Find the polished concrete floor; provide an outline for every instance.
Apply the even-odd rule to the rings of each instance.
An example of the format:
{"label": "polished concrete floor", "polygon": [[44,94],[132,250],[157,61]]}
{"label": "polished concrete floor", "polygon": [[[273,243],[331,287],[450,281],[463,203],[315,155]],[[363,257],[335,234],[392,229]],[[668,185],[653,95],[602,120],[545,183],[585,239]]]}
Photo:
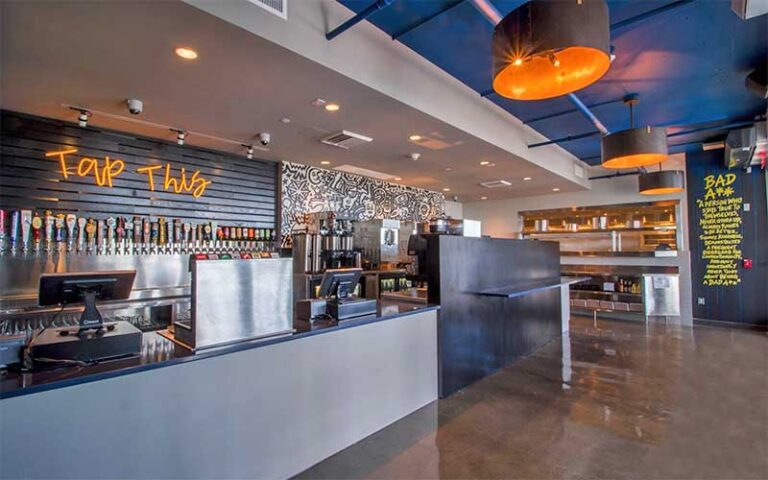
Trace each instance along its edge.
{"label": "polished concrete floor", "polygon": [[302,473],[299,478],[434,478],[733,479],[768,479],[768,337],[765,333],[709,327],[685,328],[603,320],[594,325],[591,319],[574,317],[570,334],[446,399],[435,402]]}

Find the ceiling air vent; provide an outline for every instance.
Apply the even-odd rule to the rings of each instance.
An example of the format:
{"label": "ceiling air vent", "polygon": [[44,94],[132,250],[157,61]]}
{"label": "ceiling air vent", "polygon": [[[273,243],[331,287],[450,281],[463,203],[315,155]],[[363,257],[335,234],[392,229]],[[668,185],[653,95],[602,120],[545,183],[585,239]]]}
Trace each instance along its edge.
{"label": "ceiling air vent", "polygon": [[287,6],[288,0],[248,0],[251,2],[259,6],[273,14],[280,17],[285,20],[287,20]]}
{"label": "ceiling air vent", "polygon": [[480,185],[486,188],[492,189],[495,188],[499,188],[511,186],[511,183],[507,181],[503,180],[494,180],[496,181],[481,182]]}
{"label": "ceiling air vent", "polygon": [[374,139],[349,131],[344,130],[324,138],[321,141],[322,143],[344,149],[349,149],[353,147],[371,142]]}

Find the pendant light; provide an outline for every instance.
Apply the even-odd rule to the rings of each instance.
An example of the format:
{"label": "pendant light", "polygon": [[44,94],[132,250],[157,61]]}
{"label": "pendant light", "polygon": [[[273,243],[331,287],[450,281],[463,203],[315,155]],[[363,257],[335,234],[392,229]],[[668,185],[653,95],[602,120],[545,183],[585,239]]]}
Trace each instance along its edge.
{"label": "pendant light", "polygon": [[653,127],[649,126],[637,128],[634,127],[634,116],[633,107],[638,101],[638,96],[635,94],[626,96],[623,102],[629,106],[630,114],[630,129],[615,132],[602,137],[601,146],[602,167],[612,169],[636,168],[659,163],[668,157],[668,150],[666,129],[662,127]]}
{"label": "pendant light", "polygon": [[569,0],[565,1],[531,0],[511,12],[496,25],[493,36],[493,65],[494,69],[493,88],[499,95],[516,100],[539,100],[561,96],[586,87],[599,79],[608,71],[610,64],[610,34],[608,8],[604,0]]}
{"label": "pendant light", "polygon": [[658,195],[682,192],[685,187],[685,175],[683,171],[675,170],[662,170],[660,163],[658,171],[641,173],[639,177],[639,193],[645,195]]}

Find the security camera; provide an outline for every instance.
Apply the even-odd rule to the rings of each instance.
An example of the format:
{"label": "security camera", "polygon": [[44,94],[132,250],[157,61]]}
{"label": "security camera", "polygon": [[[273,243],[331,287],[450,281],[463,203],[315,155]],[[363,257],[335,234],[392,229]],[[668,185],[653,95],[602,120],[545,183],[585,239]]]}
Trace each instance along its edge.
{"label": "security camera", "polygon": [[268,146],[269,145],[271,141],[271,137],[270,133],[264,132],[258,134],[258,138],[260,143],[264,146]]}
{"label": "security camera", "polygon": [[128,99],[126,102],[130,114],[134,115],[138,115],[142,113],[143,109],[143,101],[136,99]]}

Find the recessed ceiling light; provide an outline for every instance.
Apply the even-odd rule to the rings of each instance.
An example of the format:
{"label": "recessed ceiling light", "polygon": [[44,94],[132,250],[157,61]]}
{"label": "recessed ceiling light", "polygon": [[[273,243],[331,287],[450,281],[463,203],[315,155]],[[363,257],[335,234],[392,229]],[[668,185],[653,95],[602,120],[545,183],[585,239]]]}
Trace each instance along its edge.
{"label": "recessed ceiling light", "polygon": [[331,163],[330,161],[324,160],[320,162],[322,166],[323,165],[330,165]]}
{"label": "recessed ceiling light", "polygon": [[194,50],[189,48],[183,47],[179,47],[175,49],[176,55],[184,59],[193,60],[198,58],[198,53]]}
{"label": "recessed ceiling light", "polygon": [[451,167],[447,167],[446,166],[445,171],[451,171],[452,169]]}
{"label": "recessed ceiling light", "polygon": [[339,110],[340,110],[340,106],[337,104],[331,103],[324,106],[325,110],[331,112],[335,112]]}
{"label": "recessed ceiling light", "polygon": [[524,181],[528,181],[532,180],[532,177],[524,177],[523,179]]}
{"label": "recessed ceiling light", "polygon": [[482,161],[481,160],[480,165],[485,166],[490,164],[490,162],[488,161]]}
{"label": "recessed ceiling light", "polygon": [[284,117],[280,119],[280,122],[284,124],[289,124],[291,121],[291,119],[287,117]]}
{"label": "recessed ceiling light", "polygon": [[552,191],[556,192],[560,191],[560,188],[553,188]]}
{"label": "recessed ceiling light", "polygon": [[445,192],[447,192],[451,191],[451,189],[446,187],[447,188],[443,188],[444,193]]}
{"label": "recessed ceiling light", "polygon": [[394,180],[396,181],[400,181],[403,179],[400,177],[394,177]]}
{"label": "recessed ceiling light", "polygon": [[417,134],[414,134],[409,136],[409,140],[414,141],[418,141],[422,139],[422,137],[421,136]]}
{"label": "recessed ceiling light", "polygon": [[482,195],[481,200],[487,200],[488,197],[487,196],[483,196]]}

